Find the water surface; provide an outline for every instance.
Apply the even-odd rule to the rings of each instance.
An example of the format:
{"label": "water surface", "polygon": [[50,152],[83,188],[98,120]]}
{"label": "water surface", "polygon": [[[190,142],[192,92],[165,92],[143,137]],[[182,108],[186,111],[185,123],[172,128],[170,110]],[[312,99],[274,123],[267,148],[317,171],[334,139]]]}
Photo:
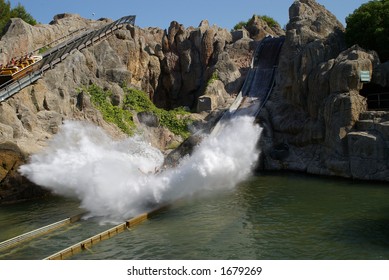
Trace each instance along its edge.
{"label": "water surface", "polygon": [[[387,184],[379,184],[336,179],[321,178],[292,174],[268,174],[253,176],[231,191],[219,191],[207,196],[196,196],[178,201],[153,218],[132,229],[92,247],[92,251],[85,251],[72,259],[299,259],[389,259],[389,188]],[[78,211],[76,201],[56,198],[17,206],[0,206],[0,240],[4,240],[14,234],[54,221]],[[64,248],[65,244],[75,243],[110,227],[91,220],[75,225],[61,233],[28,243],[23,248],[7,254],[0,252],[0,259],[41,259]]]}

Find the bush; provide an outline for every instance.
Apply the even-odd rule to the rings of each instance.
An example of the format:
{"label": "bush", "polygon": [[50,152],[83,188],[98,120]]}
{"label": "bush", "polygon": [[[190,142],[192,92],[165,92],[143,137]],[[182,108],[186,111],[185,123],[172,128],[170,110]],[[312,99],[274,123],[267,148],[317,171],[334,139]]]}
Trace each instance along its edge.
{"label": "bush", "polygon": [[376,50],[382,62],[389,60],[389,0],[374,0],[362,5],[346,18],[346,31],[345,36],[348,47],[356,44],[368,50]]}
{"label": "bush", "polygon": [[246,27],[248,22],[246,21],[241,21],[235,25],[233,29],[234,30],[243,29],[241,28]]}
{"label": "bush", "polygon": [[256,17],[260,18],[261,19],[266,22],[269,27],[280,27],[279,23],[271,17],[270,17],[266,15],[260,16],[262,15],[255,15],[255,14],[247,21],[241,21],[237,24],[234,26],[233,30],[243,29],[241,28],[243,27],[247,28],[248,26],[252,25]]}
{"label": "bush", "polygon": [[19,18],[23,20],[27,23],[31,25],[36,25],[37,23],[37,21],[28,13],[27,12],[23,6],[19,3],[16,7],[11,10],[10,15],[11,18]]}
{"label": "bush", "polygon": [[133,110],[137,112],[153,112],[158,118],[161,126],[168,128],[172,132],[185,138],[189,137],[190,133],[188,127],[192,121],[189,115],[189,113],[182,108],[177,108],[173,110],[168,111],[163,109],[157,108],[151,101],[148,97],[146,93],[142,91],[130,88],[125,88],[126,94],[124,101],[124,107],[127,109]]}
{"label": "bush", "polygon": [[112,93],[109,91],[105,91],[96,85],[92,85],[84,89],[91,97],[91,101],[94,106],[101,112],[104,120],[108,122],[113,123],[122,130],[125,134],[131,135],[134,133],[135,125],[133,121],[133,116],[130,111],[123,109],[123,108],[112,105],[109,99]]}
{"label": "bush", "polygon": [[4,29],[11,17],[10,16],[10,12],[11,10],[9,1],[5,2],[4,0],[0,0],[0,31],[2,34]]}
{"label": "bush", "polygon": [[280,25],[276,20],[271,17],[264,15],[259,17],[266,22],[269,27],[280,27]]}
{"label": "bush", "polygon": [[217,71],[214,71],[208,81],[207,84],[208,85],[212,84],[214,81],[219,80],[219,76]]}
{"label": "bush", "polygon": [[178,108],[168,111],[158,108],[152,103],[145,92],[131,88],[124,87],[125,93],[124,101],[122,106],[113,106],[110,99],[112,93],[110,91],[106,91],[95,85],[82,89],[91,96],[91,102],[102,114],[105,121],[113,123],[121,129],[125,133],[131,135],[135,132],[135,126],[131,111],[139,112],[151,112],[158,117],[160,125],[167,128],[176,135],[180,135],[185,138],[189,137],[190,133],[189,132],[188,126],[192,121],[189,113],[182,108]]}

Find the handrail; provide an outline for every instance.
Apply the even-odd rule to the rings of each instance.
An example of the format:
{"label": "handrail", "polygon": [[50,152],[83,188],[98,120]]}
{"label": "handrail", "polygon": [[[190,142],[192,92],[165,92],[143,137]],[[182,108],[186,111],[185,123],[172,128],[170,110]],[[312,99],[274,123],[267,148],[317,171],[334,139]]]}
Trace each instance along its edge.
{"label": "handrail", "polygon": [[[366,97],[367,97],[368,108],[369,110],[380,109],[385,110],[389,109],[389,92],[377,92],[373,93],[368,93]],[[372,99],[372,97],[375,97],[376,95],[377,99]],[[372,104],[376,104],[376,106],[372,106]]]}

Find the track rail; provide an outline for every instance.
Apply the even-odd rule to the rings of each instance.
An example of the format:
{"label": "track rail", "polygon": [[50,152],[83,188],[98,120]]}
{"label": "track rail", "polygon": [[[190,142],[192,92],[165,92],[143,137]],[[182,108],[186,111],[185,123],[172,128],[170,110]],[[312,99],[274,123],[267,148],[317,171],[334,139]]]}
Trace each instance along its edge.
{"label": "track rail", "polygon": [[285,39],[284,37],[279,37],[275,38],[271,37],[266,37],[258,45],[253,55],[251,66],[241,90],[234,102],[217,123],[212,130],[211,135],[216,135],[222,128],[225,122],[233,117],[243,115],[247,115],[256,117],[266,103],[275,85],[275,77],[278,65],[280,51]]}
{"label": "track rail", "polygon": [[23,234],[7,240],[0,243],[0,251],[14,247],[18,246],[22,243],[26,242],[49,233],[57,229],[76,222],[80,220],[84,214],[85,213],[81,213],[76,215],[60,221],[54,223],[37,229]]}
{"label": "track rail", "polygon": [[76,50],[81,50],[97,42],[105,39],[111,35],[117,30],[128,24],[133,25],[135,24],[135,16],[126,16],[106,25],[99,29],[93,30],[89,30],[76,37],[58,45],[44,53],[39,69],[16,81],[11,81],[0,86],[0,102],[4,101],[18,92],[25,87],[31,84],[42,77],[43,73],[48,70],[53,68],[54,65],[63,61],[71,53]]}
{"label": "track rail", "polygon": [[160,212],[168,207],[168,205],[164,205],[156,208],[155,209],[145,213],[143,213],[135,217],[109,229],[73,245],[49,256],[43,260],[63,260],[71,257],[72,256],[85,250],[89,250],[92,246],[103,241],[111,238],[141,223],[154,216]]}

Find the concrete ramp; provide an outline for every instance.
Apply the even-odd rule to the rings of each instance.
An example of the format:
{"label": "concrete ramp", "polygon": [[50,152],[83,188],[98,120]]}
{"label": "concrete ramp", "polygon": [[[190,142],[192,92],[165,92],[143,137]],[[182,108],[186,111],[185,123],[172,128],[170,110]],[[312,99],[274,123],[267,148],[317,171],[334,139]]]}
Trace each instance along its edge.
{"label": "concrete ramp", "polygon": [[275,76],[278,65],[280,51],[285,40],[285,37],[280,37],[274,38],[269,36],[263,39],[258,46],[253,56],[251,66],[246,78],[245,82],[240,92],[235,101],[214,128],[210,134],[217,134],[224,122],[233,117],[245,115],[256,117],[267,101],[273,89],[275,82]]}

